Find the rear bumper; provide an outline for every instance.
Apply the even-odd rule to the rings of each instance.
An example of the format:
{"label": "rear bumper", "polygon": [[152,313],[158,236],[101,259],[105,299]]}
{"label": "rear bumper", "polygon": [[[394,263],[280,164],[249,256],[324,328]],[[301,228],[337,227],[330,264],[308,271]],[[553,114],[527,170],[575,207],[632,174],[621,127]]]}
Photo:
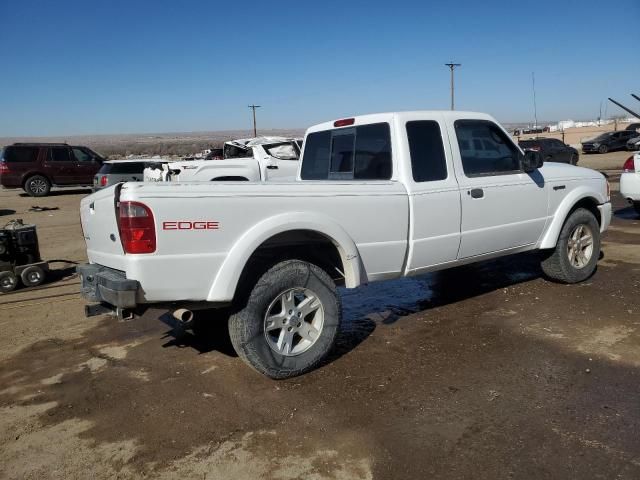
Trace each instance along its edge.
{"label": "rear bumper", "polygon": [[635,201],[640,201],[640,172],[630,172],[628,173],[622,173],[620,179],[620,192],[623,197],[630,200]]}
{"label": "rear bumper", "polygon": [[127,279],[124,272],[95,264],[83,264],[78,266],[76,270],[80,276],[81,284],[81,295],[88,300],[94,302],[106,303],[114,307],[130,309],[137,306],[136,298],[140,286],[137,280]]}

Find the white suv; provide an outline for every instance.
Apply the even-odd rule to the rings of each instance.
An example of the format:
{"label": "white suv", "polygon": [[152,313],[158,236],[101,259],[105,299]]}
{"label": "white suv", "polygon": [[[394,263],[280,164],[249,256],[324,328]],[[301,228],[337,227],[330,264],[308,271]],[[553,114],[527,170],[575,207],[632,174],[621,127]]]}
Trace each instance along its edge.
{"label": "white suv", "polygon": [[633,205],[636,211],[640,215],[640,153],[637,153],[633,156],[628,158],[623,167],[623,172],[620,179],[620,189],[621,195]]}

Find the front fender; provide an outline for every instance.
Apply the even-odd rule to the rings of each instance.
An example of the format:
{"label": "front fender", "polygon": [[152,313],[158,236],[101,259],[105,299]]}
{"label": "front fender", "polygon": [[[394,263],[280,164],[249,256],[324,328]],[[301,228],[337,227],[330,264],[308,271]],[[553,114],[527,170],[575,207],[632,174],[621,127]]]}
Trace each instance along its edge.
{"label": "front fender", "polygon": [[228,301],[232,300],[242,272],[250,257],[265,241],[278,234],[294,230],[308,230],[317,232],[327,237],[337,248],[341,258],[344,269],[346,287],[354,288],[366,281],[366,275],[362,266],[357,248],[354,242],[344,229],[330,217],[322,214],[311,214],[307,212],[294,212],[273,216],[253,226],[242,235],[235,243],[227,255],[212,284],[207,301]]}
{"label": "front fender", "polygon": [[553,215],[553,219],[541,239],[539,247],[541,249],[555,248],[561,230],[569,213],[578,202],[584,199],[592,199],[596,204],[600,205],[607,202],[606,196],[599,192],[588,186],[580,186],[569,192],[557,208]]}

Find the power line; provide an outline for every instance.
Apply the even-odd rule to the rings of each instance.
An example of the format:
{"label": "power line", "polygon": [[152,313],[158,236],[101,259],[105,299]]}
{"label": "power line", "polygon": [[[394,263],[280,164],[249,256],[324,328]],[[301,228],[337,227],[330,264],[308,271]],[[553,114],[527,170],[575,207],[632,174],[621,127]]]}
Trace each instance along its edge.
{"label": "power line", "polygon": [[260,108],[262,106],[253,104],[251,105],[249,105],[248,108],[251,108],[253,112],[253,129],[254,137],[257,137],[256,118],[256,108]]}
{"label": "power line", "polygon": [[453,61],[449,63],[445,63],[444,65],[449,67],[450,69],[450,79],[451,101],[451,105],[450,109],[454,111],[454,70],[456,67],[460,67],[462,65],[459,63],[453,63]]}

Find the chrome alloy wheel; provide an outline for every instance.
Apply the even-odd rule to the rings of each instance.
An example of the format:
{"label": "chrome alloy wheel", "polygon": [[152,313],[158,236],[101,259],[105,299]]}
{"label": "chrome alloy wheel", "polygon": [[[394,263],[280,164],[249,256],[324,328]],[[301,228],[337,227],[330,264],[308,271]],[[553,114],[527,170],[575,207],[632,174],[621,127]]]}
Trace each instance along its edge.
{"label": "chrome alloy wheel", "polygon": [[567,246],[567,252],[568,258],[572,266],[578,269],[585,267],[591,260],[593,253],[593,233],[590,227],[584,224],[580,224],[575,226],[568,239]]}
{"label": "chrome alloy wheel", "polygon": [[45,181],[41,179],[34,179],[29,182],[29,185],[30,189],[33,193],[40,194],[45,193],[47,188],[47,185]]}
{"label": "chrome alloy wheel", "polygon": [[313,346],[321,335],[324,322],[324,311],[322,303],[317,295],[311,290],[304,288],[292,288],[281,293],[273,300],[267,309],[264,319],[264,332],[265,338],[270,348],[280,355],[289,356],[299,355]]}

